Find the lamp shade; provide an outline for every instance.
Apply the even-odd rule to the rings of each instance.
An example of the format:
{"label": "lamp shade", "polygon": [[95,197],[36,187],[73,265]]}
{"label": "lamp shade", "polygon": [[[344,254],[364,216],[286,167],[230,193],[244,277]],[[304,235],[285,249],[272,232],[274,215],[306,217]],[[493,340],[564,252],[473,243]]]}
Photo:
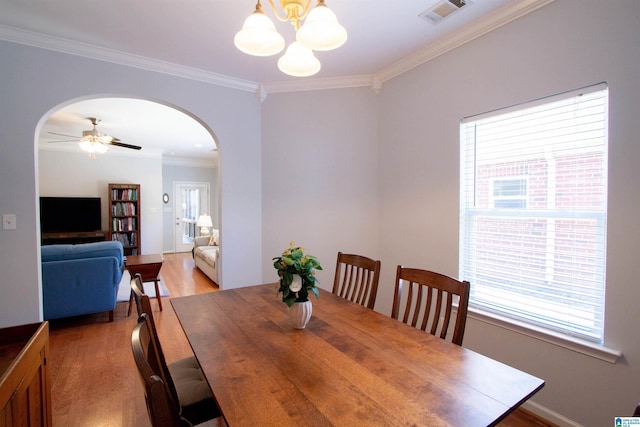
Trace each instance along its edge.
{"label": "lamp shade", "polygon": [[323,3],[319,3],[314,9],[310,11],[301,28],[297,31],[296,38],[303,46],[311,50],[322,51],[332,50],[341,46],[347,41],[347,32],[345,28],[339,24],[336,15]]}
{"label": "lamp shade", "polygon": [[200,215],[197,221],[196,226],[201,227],[212,227],[212,221],[210,216],[205,214],[201,215]]}
{"label": "lamp shade", "polygon": [[274,23],[260,10],[256,9],[245,21],[242,29],[234,36],[234,45],[241,51],[248,54],[256,56],[268,56],[276,54],[282,51],[285,45],[284,38],[276,31]]}
{"label": "lamp shade", "polygon": [[318,59],[316,58],[311,50],[304,47],[299,42],[295,41],[287,49],[286,53],[278,61],[278,68],[286,74],[297,77],[307,77],[315,74],[321,69],[321,65]]}
{"label": "lamp shade", "polygon": [[79,143],[80,148],[85,151],[89,153],[94,153],[96,152],[101,154],[107,151],[108,151],[108,147],[105,145],[99,142],[95,142],[83,140],[82,139]]}

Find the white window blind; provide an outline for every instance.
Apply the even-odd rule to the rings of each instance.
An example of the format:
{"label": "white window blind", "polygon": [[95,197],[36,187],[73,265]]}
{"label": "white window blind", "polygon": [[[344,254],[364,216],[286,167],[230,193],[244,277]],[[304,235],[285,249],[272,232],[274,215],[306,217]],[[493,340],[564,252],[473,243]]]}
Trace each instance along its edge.
{"label": "white window blind", "polygon": [[603,339],[607,189],[607,126],[608,92],[605,84],[482,115],[464,119],[461,124],[460,277],[472,283],[470,306],[569,335],[600,343]]}

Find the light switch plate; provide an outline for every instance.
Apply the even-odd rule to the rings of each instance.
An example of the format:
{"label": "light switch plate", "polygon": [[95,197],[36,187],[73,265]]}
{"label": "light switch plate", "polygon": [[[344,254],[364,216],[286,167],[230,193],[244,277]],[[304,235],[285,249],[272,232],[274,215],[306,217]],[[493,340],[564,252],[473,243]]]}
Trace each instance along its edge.
{"label": "light switch plate", "polygon": [[3,219],[2,217],[3,223],[3,229],[6,230],[15,230],[16,228],[16,215],[14,214],[3,214]]}

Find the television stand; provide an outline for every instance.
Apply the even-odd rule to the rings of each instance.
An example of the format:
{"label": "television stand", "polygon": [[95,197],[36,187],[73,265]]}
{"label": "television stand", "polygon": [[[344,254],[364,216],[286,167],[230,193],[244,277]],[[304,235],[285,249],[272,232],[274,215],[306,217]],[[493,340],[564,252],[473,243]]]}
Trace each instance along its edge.
{"label": "television stand", "polygon": [[108,231],[99,231],[85,232],[64,232],[42,233],[41,238],[41,245],[64,244],[76,244],[103,241],[107,240]]}

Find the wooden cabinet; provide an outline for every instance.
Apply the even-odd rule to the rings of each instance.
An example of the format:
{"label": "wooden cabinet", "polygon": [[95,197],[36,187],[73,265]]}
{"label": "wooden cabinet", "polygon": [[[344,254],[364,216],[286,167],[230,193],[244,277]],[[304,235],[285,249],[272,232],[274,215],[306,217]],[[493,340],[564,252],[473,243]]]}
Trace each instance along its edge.
{"label": "wooden cabinet", "polygon": [[110,237],[107,231],[95,231],[93,232],[71,232],[49,233],[41,233],[41,245],[60,244],[77,244],[104,241]]}
{"label": "wooden cabinet", "polygon": [[52,426],[50,379],[48,368],[49,348],[49,326],[47,321],[40,323],[32,324],[0,329],[0,427],[29,427]]}
{"label": "wooden cabinet", "polygon": [[140,244],[140,184],[109,184],[109,232],[112,240],[120,241],[123,245],[125,255],[141,255]]}

